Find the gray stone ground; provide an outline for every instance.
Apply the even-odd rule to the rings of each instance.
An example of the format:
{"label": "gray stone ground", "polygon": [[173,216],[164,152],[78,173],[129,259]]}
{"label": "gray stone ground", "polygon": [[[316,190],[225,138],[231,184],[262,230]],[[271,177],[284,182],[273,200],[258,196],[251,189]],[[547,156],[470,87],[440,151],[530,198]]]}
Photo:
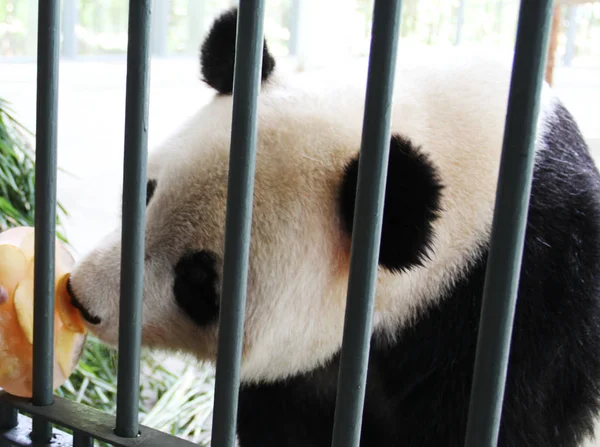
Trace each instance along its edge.
{"label": "gray stone ground", "polygon": [[[66,224],[68,235],[78,256],[87,252],[109,231],[118,223],[120,215],[120,197],[122,180],[125,92],[125,59],[85,61],[62,61],[60,67],[58,151],[59,166],[68,173],[59,173],[58,190],[59,197],[71,214]],[[213,94],[199,81],[196,58],[153,59],[151,70],[149,138],[150,150],[175,129]],[[558,68],[555,77],[555,88],[578,120],[595,156],[600,157],[600,69],[568,69]],[[34,63],[10,63],[0,61],[0,96],[12,102],[18,117],[32,130],[35,126],[36,68]],[[173,358],[171,365],[175,368],[180,363]],[[586,447],[600,446],[599,442]]]}

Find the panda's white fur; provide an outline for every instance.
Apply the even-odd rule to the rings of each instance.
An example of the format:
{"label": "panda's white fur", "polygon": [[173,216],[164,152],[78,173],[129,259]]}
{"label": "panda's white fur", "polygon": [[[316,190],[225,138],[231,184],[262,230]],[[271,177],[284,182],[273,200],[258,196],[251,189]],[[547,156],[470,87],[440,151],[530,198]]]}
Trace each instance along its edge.
{"label": "panda's white fur", "polygon": [[[246,337],[242,370],[242,380],[271,380],[306,371],[329,359],[341,346],[349,255],[349,239],[341,232],[335,196],[344,167],[360,148],[366,77],[347,80],[322,74],[317,85],[311,77],[309,82],[274,79],[262,88],[258,101],[258,145],[247,304]],[[488,58],[484,60],[456,54],[444,61],[399,64],[393,104],[391,132],[406,135],[427,153],[441,174],[445,190],[441,205],[445,211],[434,225],[436,237],[430,260],[402,275],[380,270],[373,330],[391,335],[420,308],[441,295],[440,288],[452,283],[490,232],[511,67]],[[149,156],[148,178],[156,179],[158,186],[147,211],[146,263],[144,297],[144,340],[152,345],[185,350],[203,358],[213,359],[216,338],[191,325],[186,325],[172,297],[172,267],[186,247],[209,248],[222,255],[232,106],[232,96],[217,96],[194,116],[183,128]],[[116,343],[120,270],[120,228],[80,263],[72,276],[75,289],[82,291],[82,303],[103,322],[93,330],[107,342]]]}
{"label": "panda's white fur", "polygon": [[[268,383],[310,372],[328,363],[341,347],[350,253],[350,237],[343,231],[337,198],[346,165],[356,156],[360,148],[367,69],[345,76],[322,74],[294,75],[275,72],[262,85],[258,100],[258,135],[251,248],[241,376],[245,384]],[[441,57],[414,62],[400,58],[392,106],[391,133],[403,135],[428,156],[443,184],[439,218],[433,222],[433,239],[427,260],[400,273],[379,268],[373,330],[385,343],[394,343],[400,328],[419,321],[421,315],[456,285],[487,248],[493,213],[510,78],[511,65],[492,58],[452,51]],[[217,276],[221,278],[232,109],[232,96],[220,94],[200,109],[181,129],[150,154],[147,177],[156,181],[156,189],[147,209],[145,274],[143,304],[143,343],[147,346],[187,352],[202,360],[216,360],[217,324],[197,325],[177,304],[174,297],[175,265],[187,250],[209,250],[217,255]],[[77,265],[72,275],[72,289],[79,303],[102,322],[89,328],[107,343],[116,344],[118,337],[118,313],[120,270],[120,229],[115,230]],[[553,123],[557,101],[549,86],[543,85],[536,150],[543,151],[542,139]]]}

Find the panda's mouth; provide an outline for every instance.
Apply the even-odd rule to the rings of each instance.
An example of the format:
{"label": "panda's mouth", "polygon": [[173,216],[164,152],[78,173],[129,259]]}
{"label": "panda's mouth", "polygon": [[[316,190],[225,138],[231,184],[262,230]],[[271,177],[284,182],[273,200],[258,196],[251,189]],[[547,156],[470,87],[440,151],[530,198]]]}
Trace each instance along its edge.
{"label": "panda's mouth", "polygon": [[101,320],[99,317],[90,314],[88,310],[77,300],[74,293],[72,289],[71,278],[69,278],[66,285],[67,291],[71,299],[71,304],[80,311],[81,314],[84,319],[91,324],[96,325],[100,324]]}

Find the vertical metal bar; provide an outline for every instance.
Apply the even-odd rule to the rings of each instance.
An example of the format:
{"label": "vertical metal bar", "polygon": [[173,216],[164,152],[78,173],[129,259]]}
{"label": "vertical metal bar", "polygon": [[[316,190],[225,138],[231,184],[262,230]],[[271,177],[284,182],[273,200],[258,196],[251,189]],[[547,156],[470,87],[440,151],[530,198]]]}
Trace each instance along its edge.
{"label": "vertical metal bar", "polygon": [[235,443],[236,423],[242,342],[245,310],[247,277],[253,197],[257,131],[257,100],[261,75],[263,44],[264,0],[243,0],[239,2],[234,76],[232,126],[229,170],[222,295],[219,332],[212,443],[216,447],[233,447]]}
{"label": "vertical metal bar", "polygon": [[578,28],[577,15],[578,10],[578,6],[568,6],[567,9],[567,21],[568,25],[566,34],[567,40],[565,47],[565,53],[563,58],[563,62],[566,67],[571,67],[576,53],[576,40]]}
{"label": "vertical metal bar", "polygon": [[541,87],[543,77],[553,0],[521,0],[518,27],[498,183],[489,257],[484,290],[476,357],[465,445],[469,447],[493,447],[497,444],[517,293],[534,161],[534,145]]}
{"label": "vertical metal bar", "polygon": [[86,434],[83,433],[78,431],[75,431],[73,435],[73,447],[93,447],[94,443],[94,439]]}
{"label": "vertical metal bar", "polygon": [[186,47],[188,52],[196,52],[198,48],[198,42],[201,41],[201,36],[205,35],[205,18],[207,14],[207,7],[208,0],[188,0],[187,5],[188,9],[187,20],[187,29],[188,27],[186,42]]}
{"label": "vertical metal bar", "polygon": [[122,437],[136,437],[139,433],[138,413],[142,306],[142,298],[144,278],[144,247],[147,145],[149,65],[149,34],[151,14],[151,0],[129,0],[129,11],[126,96],[124,159],[122,239],[119,338],[117,408],[115,433]]}
{"label": "vertical metal bar", "polygon": [[457,19],[456,30],[455,41],[454,45],[456,46],[460,45],[462,38],[462,32],[464,24],[465,9],[466,5],[466,0],[459,0],[459,4],[457,14]]}
{"label": "vertical metal bar", "polygon": [[387,173],[390,137],[391,104],[394,85],[401,7],[401,0],[376,0],[374,6],[368,76],[358,176],[347,300],[332,443],[333,447],[350,447],[359,446],[371,333],[373,308],[383,212],[383,203]]}
{"label": "vertical metal bar", "polygon": [[505,0],[496,0],[495,23],[494,27],[494,31],[498,34],[501,34],[503,29],[504,21],[504,4]]}
{"label": "vertical metal bar", "polygon": [[150,35],[150,51],[153,56],[164,57],[168,55],[168,40],[170,16],[171,0],[153,0],[152,5],[154,14],[152,15]]}
{"label": "vertical metal bar", "polygon": [[78,48],[78,44],[76,32],[76,28],[79,21],[79,13],[77,4],[77,0],[64,0],[63,9],[63,23],[62,27],[63,31],[63,42],[62,53],[64,57],[73,58],[77,57]]}
{"label": "vertical metal bar", "polygon": [[[51,405],[53,401],[54,288],[54,276],[56,212],[57,143],[58,66],[59,62],[59,0],[40,0],[38,4],[38,48],[37,81],[35,202],[34,320],[33,367],[33,404],[41,406]],[[52,425],[44,420],[34,417],[32,439],[39,442],[48,442],[52,434]]]}
{"label": "vertical metal bar", "polygon": [[290,56],[298,56],[299,51],[300,33],[301,10],[302,6],[301,4],[301,0],[291,0],[290,11],[290,15],[289,28],[290,36],[288,44],[288,50]]}
{"label": "vertical metal bar", "polygon": [[25,8],[27,12],[26,25],[26,32],[24,37],[25,41],[25,54],[28,56],[32,56],[36,55],[37,41],[37,28],[39,15],[38,12],[38,0],[25,0],[25,2],[19,2],[25,4]]}
{"label": "vertical metal bar", "polygon": [[8,430],[13,428],[18,425],[18,411],[13,407],[8,404],[4,403],[0,403],[0,430]]}

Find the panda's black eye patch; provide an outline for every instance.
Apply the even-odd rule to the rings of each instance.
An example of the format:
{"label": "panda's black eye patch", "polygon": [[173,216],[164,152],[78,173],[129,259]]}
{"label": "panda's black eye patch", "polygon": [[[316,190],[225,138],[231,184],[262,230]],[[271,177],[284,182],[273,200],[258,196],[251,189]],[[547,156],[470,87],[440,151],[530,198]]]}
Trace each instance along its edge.
{"label": "panda's black eye patch", "polygon": [[149,203],[154,194],[157,185],[157,181],[154,179],[149,179],[147,183],[146,198],[146,205],[147,207]]}
{"label": "panda's black eye patch", "polygon": [[174,292],[175,300],[179,307],[198,325],[206,325],[217,321],[219,312],[219,298],[217,292],[217,285],[218,277],[216,269],[217,258],[215,254],[206,250],[201,251],[189,252],[183,255],[174,268],[175,277],[174,286]]}

